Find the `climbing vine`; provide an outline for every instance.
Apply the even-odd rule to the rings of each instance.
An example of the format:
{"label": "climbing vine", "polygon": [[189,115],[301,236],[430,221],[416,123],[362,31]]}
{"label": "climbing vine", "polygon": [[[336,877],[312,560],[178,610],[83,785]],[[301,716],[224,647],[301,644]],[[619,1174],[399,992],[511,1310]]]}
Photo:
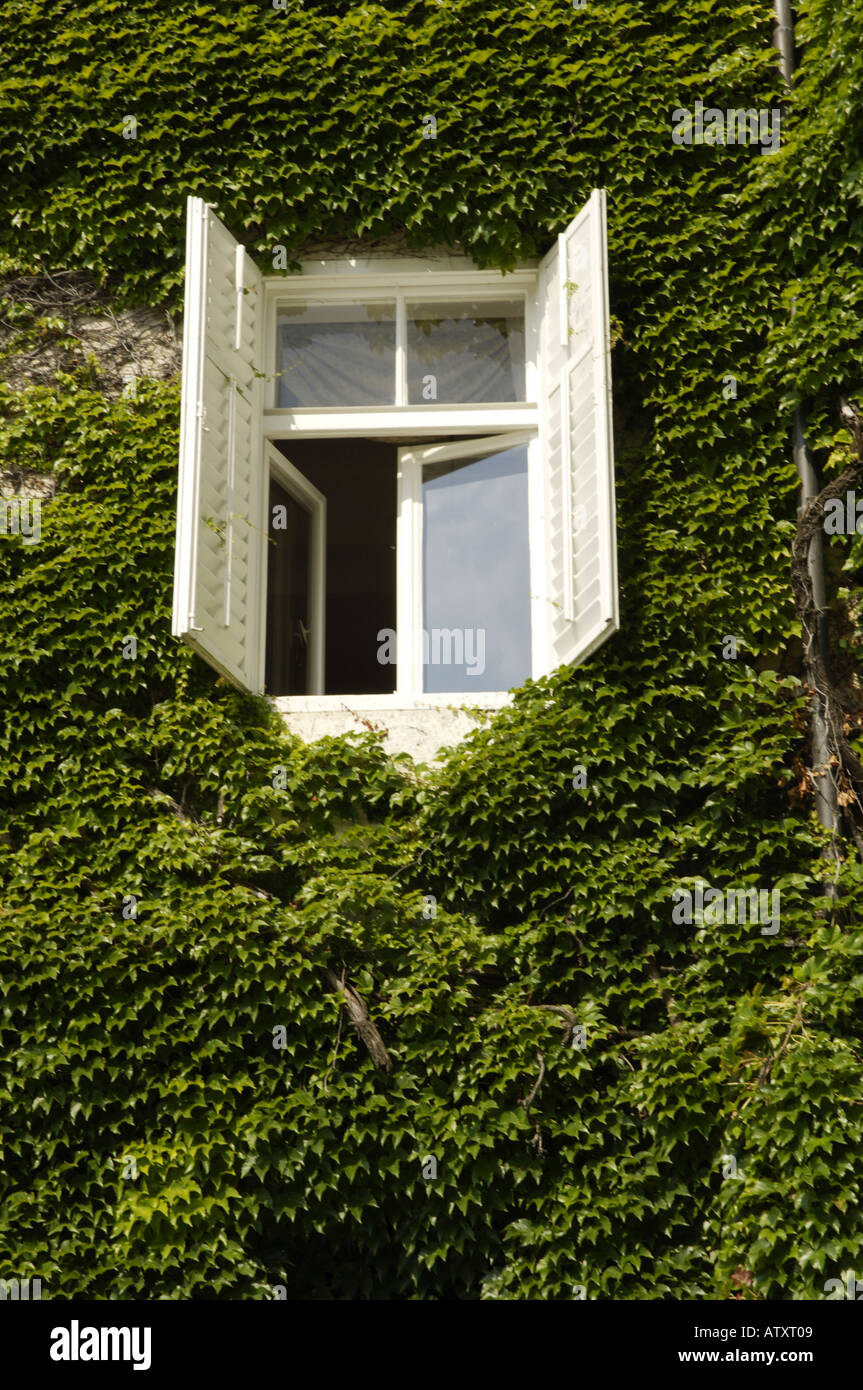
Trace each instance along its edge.
{"label": "climbing vine", "polygon": [[[769,4],[623,0],[402,3],[177,4],[4,0],[0,93],[2,307],[17,355],[67,335],[70,302],[39,303],[47,279],[78,287],[95,314],[134,304],[181,309],[184,194],[205,195],[266,268],[278,245],[292,258],[323,245],[452,245],[503,269],[544,250],[596,185],[608,189],[622,629],[584,666],[529,683],[433,769],[386,757],[373,731],[306,745],[290,737],[267,704],[236,693],[169,636],[179,403],[177,380],[139,380],[134,395],[109,396],[71,349],[22,389],[0,386],[0,458],[5,476],[46,478],[37,535],[0,534],[0,976],[3,1071],[0,1081],[0,1272],[42,1277],[45,1296],[104,1298],[547,1298],[822,1298],[826,1280],[861,1268],[861,866],[852,835],[828,862],[813,808],[800,626],[788,573],[798,524],[788,411],[804,402],[813,453],[829,484],[853,464],[838,398],[861,399],[861,207],[856,175],[863,106],[863,6],[829,0],[800,6],[801,76],[775,154],[742,145],[674,146],[670,121],[675,108],[781,106]],[[827,543],[844,747],[857,759],[860,544],[850,535]],[[674,916],[675,892],[779,891],[780,927]]]}

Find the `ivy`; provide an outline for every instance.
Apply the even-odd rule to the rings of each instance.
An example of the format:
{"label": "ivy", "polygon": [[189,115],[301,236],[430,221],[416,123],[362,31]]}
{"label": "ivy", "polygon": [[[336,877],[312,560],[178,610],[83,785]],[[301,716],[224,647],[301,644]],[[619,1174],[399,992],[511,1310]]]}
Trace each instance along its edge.
{"label": "ivy", "polygon": [[[837,901],[821,894],[827,864],[805,777],[807,700],[788,574],[797,500],[787,412],[803,401],[816,460],[830,474],[848,460],[834,398],[860,391],[860,131],[863,5],[814,0],[800,7],[801,74],[775,155],[740,146],[674,147],[670,113],[680,106],[777,108],[783,101],[766,4],[620,0],[382,4],[64,3],[6,0],[0,79],[4,279],[64,270],[96,280],[116,302],[180,305],[184,193],[205,195],[266,267],[276,243],[296,256],[330,238],[450,244],[503,269],[544,249],[596,185],[608,188],[622,630],[582,667],[536,681],[432,769],[386,757],[373,732],[306,745],[289,736],[267,703],[236,693],[170,636],[178,413],[178,384],[139,381],[135,399],[105,400],[85,373],[0,395],[1,467],[50,476],[38,543],[0,535],[0,995],[0,1145],[0,1263],[10,1275],[41,1277],[46,1296],[111,1298],[341,1298],[616,1298],[823,1298],[825,1280],[861,1268],[861,863],[840,844]],[[780,890],[781,930],[673,920],[673,891],[701,887]],[[859,538],[829,542],[830,599],[849,691],[857,691]],[[355,992],[393,1065],[378,1067],[329,975]],[[11,316],[26,334],[41,328],[20,306]]]}

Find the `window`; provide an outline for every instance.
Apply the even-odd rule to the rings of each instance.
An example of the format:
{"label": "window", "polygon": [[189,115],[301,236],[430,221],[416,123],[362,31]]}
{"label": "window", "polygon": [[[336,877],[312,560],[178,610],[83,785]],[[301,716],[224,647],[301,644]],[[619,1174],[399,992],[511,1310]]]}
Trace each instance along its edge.
{"label": "window", "polygon": [[265,680],[266,690],[277,695],[303,695],[323,691],[325,657],[324,539],[326,532],[326,498],[311,481],[272,447],[268,445],[270,543],[267,552]]}
{"label": "window", "polygon": [[527,438],[499,436],[468,442],[399,450],[400,514],[404,521],[400,547],[407,568],[418,576],[413,584],[408,573],[401,588],[406,597],[397,628],[411,664],[405,683],[426,693],[504,691],[522,684],[531,674],[530,562]]}
{"label": "window", "polygon": [[278,320],[277,404],[282,407],[320,406],[327,407],[395,403],[395,305],[366,303],[358,304],[301,304],[279,307]]}
{"label": "window", "polygon": [[[300,578],[306,582],[297,595],[301,607],[314,580],[320,583],[320,599],[311,628],[323,651],[323,664],[318,673],[307,672],[306,684],[276,680],[276,671],[266,680],[265,689],[272,695],[320,695],[393,694],[395,687],[395,665],[379,661],[379,631],[396,628],[396,598],[397,449],[394,445],[370,439],[281,441],[271,447],[271,459],[288,460],[290,468],[322,503],[322,523],[311,540],[313,549],[308,561],[298,562]],[[271,606],[269,584],[265,653],[275,650],[293,620],[293,612],[280,596]],[[282,518],[271,506],[269,519],[270,563],[281,540],[273,525]],[[285,550],[296,549],[288,540]]]}
{"label": "window", "polygon": [[368,295],[357,301],[345,300],[343,291],[336,299],[314,302],[303,299],[279,303],[276,319],[275,405],[280,408],[335,408],[387,405],[484,402],[525,402],[525,298],[503,298],[498,295],[469,298],[454,293],[448,298],[406,298],[404,294],[378,303]]}
{"label": "window", "polygon": [[514,301],[498,300],[472,302],[446,301],[416,302],[406,305],[408,397],[409,403],[486,401],[491,402],[523,401],[525,397],[525,364],[524,305]]}
{"label": "window", "polygon": [[275,696],[289,708],[324,708],[354,696],[388,705],[499,702],[510,688],[566,662],[582,660],[618,627],[604,196],[597,190],[539,266],[504,275],[454,260],[337,262],[307,266],[296,276],[264,278],[206,203],[189,199],[180,461],[173,630],[237,685]]}

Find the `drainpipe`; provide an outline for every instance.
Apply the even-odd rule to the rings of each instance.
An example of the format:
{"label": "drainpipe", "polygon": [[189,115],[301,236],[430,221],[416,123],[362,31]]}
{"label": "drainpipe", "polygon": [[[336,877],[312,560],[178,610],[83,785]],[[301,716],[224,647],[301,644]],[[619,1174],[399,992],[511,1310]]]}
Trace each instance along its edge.
{"label": "drainpipe", "polygon": [[[808,685],[815,691],[812,706],[812,765],[815,772],[815,800],[818,819],[823,827],[835,836],[838,822],[836,787],[828,765],[830,752],[824,696],[817,688],[812,666],[812,646],[816,645],[824,664],[824,669],[829,671],[829,639],[826,611],[826,592],[823,561],[824,541],[823,529],[818,529],[810,541],[807,562],[817,616],[816,631],[811,636],[804,655],[804,670]],[[796,407],[792,422],[793,454],[800,485],[798,516],[821,489],[821,483],[810,455],[805,435],[805,418],[801,407]],[[793,20],[789,0],[774,0],[775,25],[772,42],[779,52],[780,69],[787,91],[791,90],[794,68],[794,41]]]}
{"label": "drainpipe", "polygon": [[790,89],[792,82],[794,63],[794,49],[793,22],[789,0],[774,0],[774,9],[775,25],[772,42],[779,52],[780,70],[786,85]]}

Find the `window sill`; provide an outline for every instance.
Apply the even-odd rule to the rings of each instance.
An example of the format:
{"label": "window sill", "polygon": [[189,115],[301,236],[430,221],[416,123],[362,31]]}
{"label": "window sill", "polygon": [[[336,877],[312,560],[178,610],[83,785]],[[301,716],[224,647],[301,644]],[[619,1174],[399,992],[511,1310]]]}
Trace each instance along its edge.
{"label": "window sill", "polygon": [[279,713],[322,713],[330,711],[342,711],[375,712],[452,709],[466,708],[485,710],[498,710],[511,702],[511,692],[455,692],[451,693],[428,693],[416,696],[389,694],[301,696],[273,696],[267,697]]}

